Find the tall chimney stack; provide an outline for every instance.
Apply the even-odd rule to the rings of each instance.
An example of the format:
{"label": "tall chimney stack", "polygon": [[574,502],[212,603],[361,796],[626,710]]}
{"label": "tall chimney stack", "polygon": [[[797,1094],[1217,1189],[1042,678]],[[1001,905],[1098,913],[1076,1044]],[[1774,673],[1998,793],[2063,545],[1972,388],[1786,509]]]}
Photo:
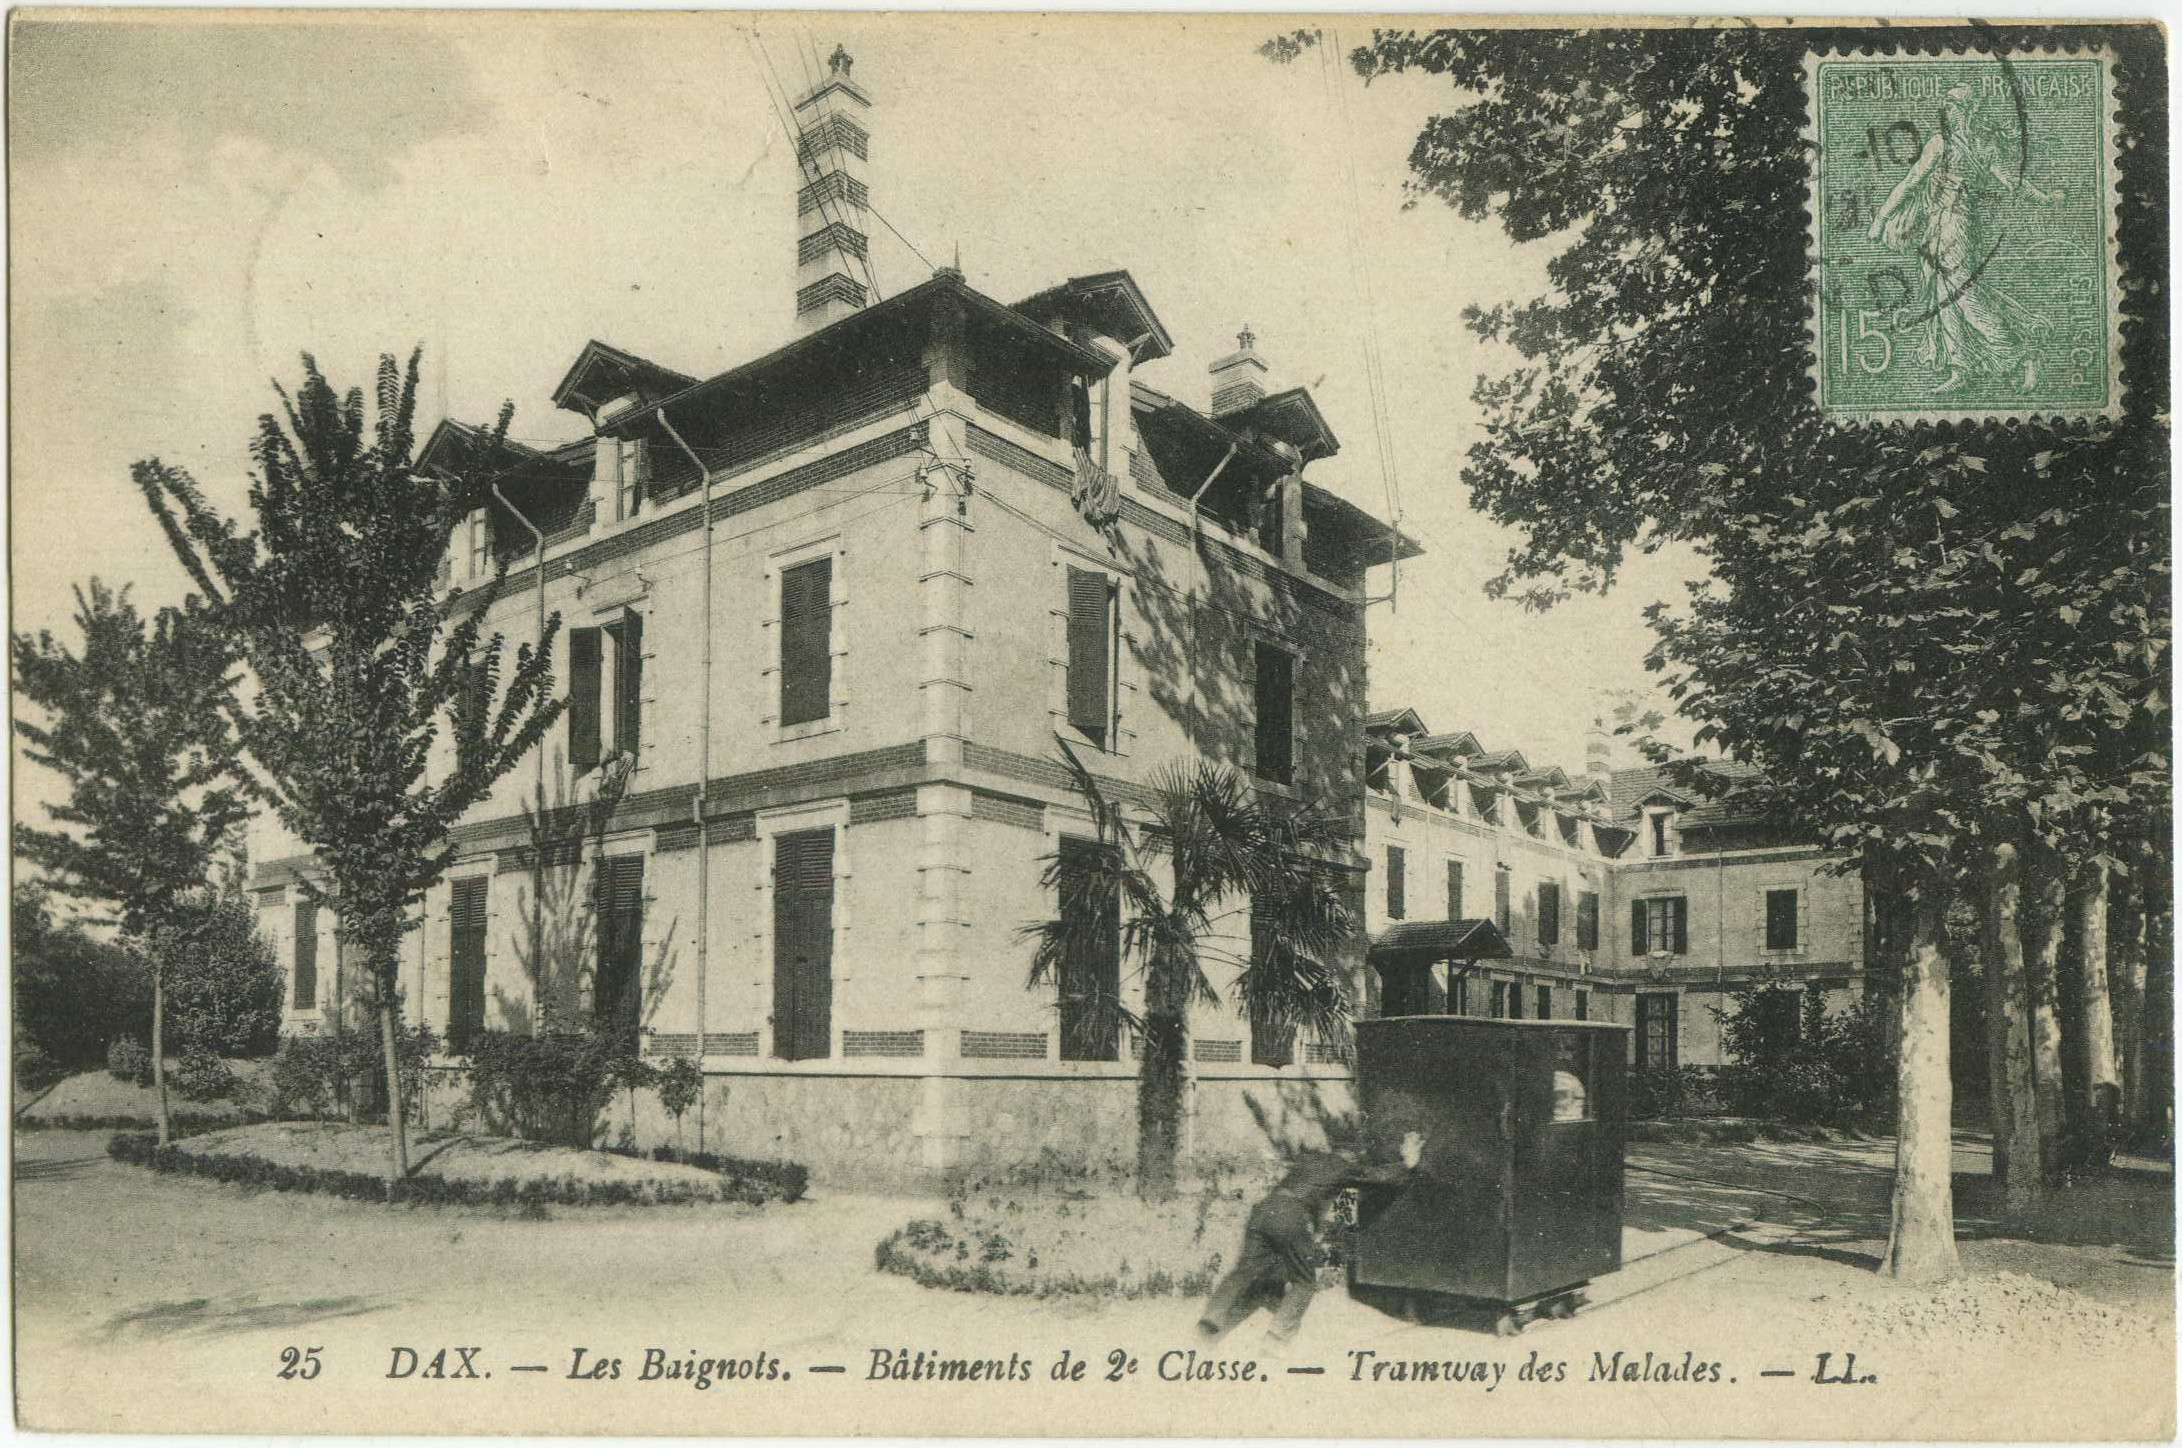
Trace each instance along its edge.
{"label": "tall chimney stack", "polygon": [[1585,736],[1585,775],[1603,787],[1610,785],[1613,756],[1613,738],[1601,720],[1595,720]]}
{"label": "tall chimney stack", "polygon": [[1255,335],[1246,323],[1237,336],[1238,350],[1215,362],[1210,369],[1212,388],[1210,403],[1211,416],[1217,417],[1246,408],[1267,395],[1266,376],[1267,364],[1255,349]]}
{"label": "tall chimney stack", "polygon": [[798,287],[796,295],[796,331],[801,334],[812,332],[863,308],[870,300],[867,284],[869,195],[866,174],[870,134],[865,120],[872,106],[869,96],[851,80],[852,57],[837,44],[823,79],[795,105],[801,185],[798,197]]}

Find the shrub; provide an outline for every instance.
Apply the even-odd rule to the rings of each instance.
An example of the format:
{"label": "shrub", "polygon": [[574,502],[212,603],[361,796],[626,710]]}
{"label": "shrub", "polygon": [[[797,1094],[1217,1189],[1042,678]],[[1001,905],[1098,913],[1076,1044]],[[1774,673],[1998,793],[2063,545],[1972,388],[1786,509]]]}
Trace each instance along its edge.
{"label": "shrub", "polygon": [[115,1079],[142,1087],[151,1086],[153,1079],[152,1059],[148,1050],[133,1039],[124,1038],[116,1040],[107,1050],[107,1067]]}
{"label": "shrub", "polygon": [[[337,1029],[320,1035],[291,1037],[274,1059],[269,1085],[271,1115],[282,1118],[322,1118],[346,1113],[360,1087],[367,1088],[374,1104],[385,1098],[383,1046],[377,1031]],[[397,1043],[407,1115],[417,1116],[425,1086],[424,1062],[438,1050],[439,1038],[428,1025],[405,1026]],[[372,1116],[382,1116],[375,1106]]]}
{"label": "shrub", "polygon": [[[685,1152],[663,1145],[652,1149],[651,1160],[687,1165],[718,1173],[733,1180],[747,1180],[777,1192],[781,1199],[790,1202],[800,1201],[808,1189],[809,1169],[796,1162],[734,1158],[706,1152]],[[636,1153],[617,1150],[615,1154],[632,1156]]]}
{"label": "shrub", "polygon": [[537,1036],[485,1030],[471,1037],[468,1054],[472,1101],[483,1122],[526,1138],[582,1147],[593,1145],[598,1118],[616,1089],[633,1089],[650,1084],[654,1073],[638,1056],[624,1033],[588,1029]]}
{"label": "shrub", "polygon": [[212,1051],[200,1045],[193,1045],[185,1051],[172,1074],[172,1082],[177,1092],[186,1100],[201,1103],[226,1098],[236,1089],[236,1080],[225,1061]]}
{"label": "shrub", "polygon": [[70,1074],[68,1068],[49,1054],[34,1040],[18,1035],[15,1041],[14,1072],[17,1084],[25,1091],[36,1092],[44,1090]]}
{"label": "shrub", "polygon": [[1892,1113],[1895,1080],[1886,1049],[1886,1023],[1880,1007],[1867,995],[1846,1011],[1828,1014],[1823,991],[1814,985],[1800,995],[1779,986],[1736,992],[1733,1007],[1721,1013],[1725,1043],[1735,1063],[1718,1071],[1717,1084],[1722,1103],[1730,1113],[1795,1124],[1851,1128]]}
{"label": "shrub", "polygon": [[656,1072],[656,1088],[662,1108],[673,1118],[679,1135],[682,1117],[697,1101],[703,1086],[702,1073],[694,1058],[678,1055]]}

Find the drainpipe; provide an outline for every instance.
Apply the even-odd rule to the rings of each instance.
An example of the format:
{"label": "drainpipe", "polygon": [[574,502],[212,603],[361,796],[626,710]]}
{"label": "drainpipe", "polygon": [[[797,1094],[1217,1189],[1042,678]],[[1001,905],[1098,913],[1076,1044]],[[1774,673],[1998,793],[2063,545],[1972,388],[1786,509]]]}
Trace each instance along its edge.
{"label": "drainpipe", "polygon": [[[496,480],[488,483],[493,497],[532,534],[534,542],[534,569],[536,600],[537,647],[543,648],[546,630],[545,584],[546,580],[546,545],[544,533],[507,499]],[[533,967],[542,983],[544,978],[542,901],[543,861],[534,866],[532,913],[532,937]],[[542,741],[536,748],[536,805],[542,822],[546,808],[545,763],[546,752]],[[533,1034],[537,1032],[542,1011],[535,1008],[543,1002],[535,1002],[532,1014]]]}
{"label": "drainpipe", "polygon": [[697,1150],[703,1152],[706,1140],[706,1093],[702,1077],[705,1043],[709,939],[709,840],[704,818],[705,795],[709,785],[712,694],[713,567],[713,526],[710,512],[712,473],[660,408],[655,414],[669,437],[686,454],[699,473],[702,494],[701,517],[704,530],[701,669],[700,778],[692,802],[692,815],[697,827],[698,873],[698,950],[696,1058],[700,1069],[699,1092],[695,1103]]}

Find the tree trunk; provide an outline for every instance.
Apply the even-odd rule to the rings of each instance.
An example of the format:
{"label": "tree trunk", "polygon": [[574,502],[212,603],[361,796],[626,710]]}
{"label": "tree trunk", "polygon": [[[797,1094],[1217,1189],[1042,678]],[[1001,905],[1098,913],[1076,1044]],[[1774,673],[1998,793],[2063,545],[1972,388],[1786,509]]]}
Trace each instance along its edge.
{"label": "tree trunk", "polygon": [[1146,1005],[1138,1095],[1138,1195],[1146,1201],[1170,1200],[1177,1192],[1180,1130],[1185,1088],[1185,1060],[1187,1043],[1186,1004],[1180,968],[1155,959],[1146,979]]}
{"label": "tree trunk", "polygon": [[2146,1118],[2144,1135],[2149,1141],[2171,1140],[2175,1083],[2173,1073],[2174,947],[2171,896],[2171,867],[2163,839],[2156,846],[2141,898],[2146,919],[2145,982],[2142,1013]]}
{"label": "tree trunk", "polygon": [[2080,1132],[2072,1145],[2072,1157],[2079,1166],[2101,1164],[2112,1140],[2119,1094],[2119,1075],[2115,1057],[2114,1025],[2108,974],[2108,877],[2104,866],[2090,865],[2072,899],[2077,919],[2076,938],[2078,943],[2076,996],[2080,1004],[2073,1025],[2080,1036],[2081,1084],[2076,1109]]}
{"label": "tree trunk", "polygon": [[2113,888],[2110,945],[2110,987],[2115,1025],[2117,1068],[2121,1092],[2118,1109],[2122,1125],[2132,1133],[2144,1122],[2147,1099],[2144,1044],[2145,942],[2145,915],[2140,903],[2144,884],[2142,864]]}
{"label": "tree trunk", "polygon": [[171,1122],[164,1065],[164,972],[155,954],[152,958],[153,1011],[150,1051],[156,1101],[157,1139],[160,1146],[171,1144]]}
{"label": "tree trunk", "polygon": [[2018,853],[2013,845],[2001,845],[1993,851],[1992,872],[1985,889],[1981,941],[1985,976],[1989,1090],[1995,1177],[2004,1188],[2007,1210],[2012,1217],[2035,1209],[2043,1194],[2036,1095],[2032,1070],[2027,984],[2019,930],[2020,880]]}
{"label": "tree trunk", "polygon": [[2032,1067],[2040,1134],[2039,1169],[2044,1180],[2057,1183],[2062,1169],[2064,1117],[2061,1066],[2061,1035],[2058,1008],[2058,964],[2061,942],[2061,915],[2065,891],[2064,883],[2048,857],[2033,853],[2026,862],[2024,899],[2020,917],[2021,943],[2025,959]]}
{"label": "tree trunk", "polygon": [[1949,971],[1944,934],[1945,902],[1927,894],[1916,902],[1914,930],[1902,980],[1899,1040],[1897,1150],[1890,1234],[1881,1273],[1907,1282],[1932,1282],[1961,1275],[1953,1227],[1951,1087],[1949,1049]]}
{"label": "tree trunk", "polygon": [[391,969],[381,966],[379,975],[380,1013],[389,1102],[387,1114],[391,1141],[390,1182],[398,1183],[406,1179],[409,1171],[404,1107],[399,1055],[399,1005]]}

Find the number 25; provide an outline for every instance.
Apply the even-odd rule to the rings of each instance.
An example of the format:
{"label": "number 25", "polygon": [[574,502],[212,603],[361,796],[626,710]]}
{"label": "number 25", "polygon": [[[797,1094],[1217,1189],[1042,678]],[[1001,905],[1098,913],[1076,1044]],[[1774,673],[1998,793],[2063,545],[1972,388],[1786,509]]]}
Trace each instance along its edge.
{"label": "number 25", "polygon": [[318,1355],[322,1349],[316,1346],[303,1349],[290,1346],[282,1349],[281,1356],[282,1366],[275,1375],[281,1379],[308,1380],[315,1379],[322,1371],[322,1363]]}

